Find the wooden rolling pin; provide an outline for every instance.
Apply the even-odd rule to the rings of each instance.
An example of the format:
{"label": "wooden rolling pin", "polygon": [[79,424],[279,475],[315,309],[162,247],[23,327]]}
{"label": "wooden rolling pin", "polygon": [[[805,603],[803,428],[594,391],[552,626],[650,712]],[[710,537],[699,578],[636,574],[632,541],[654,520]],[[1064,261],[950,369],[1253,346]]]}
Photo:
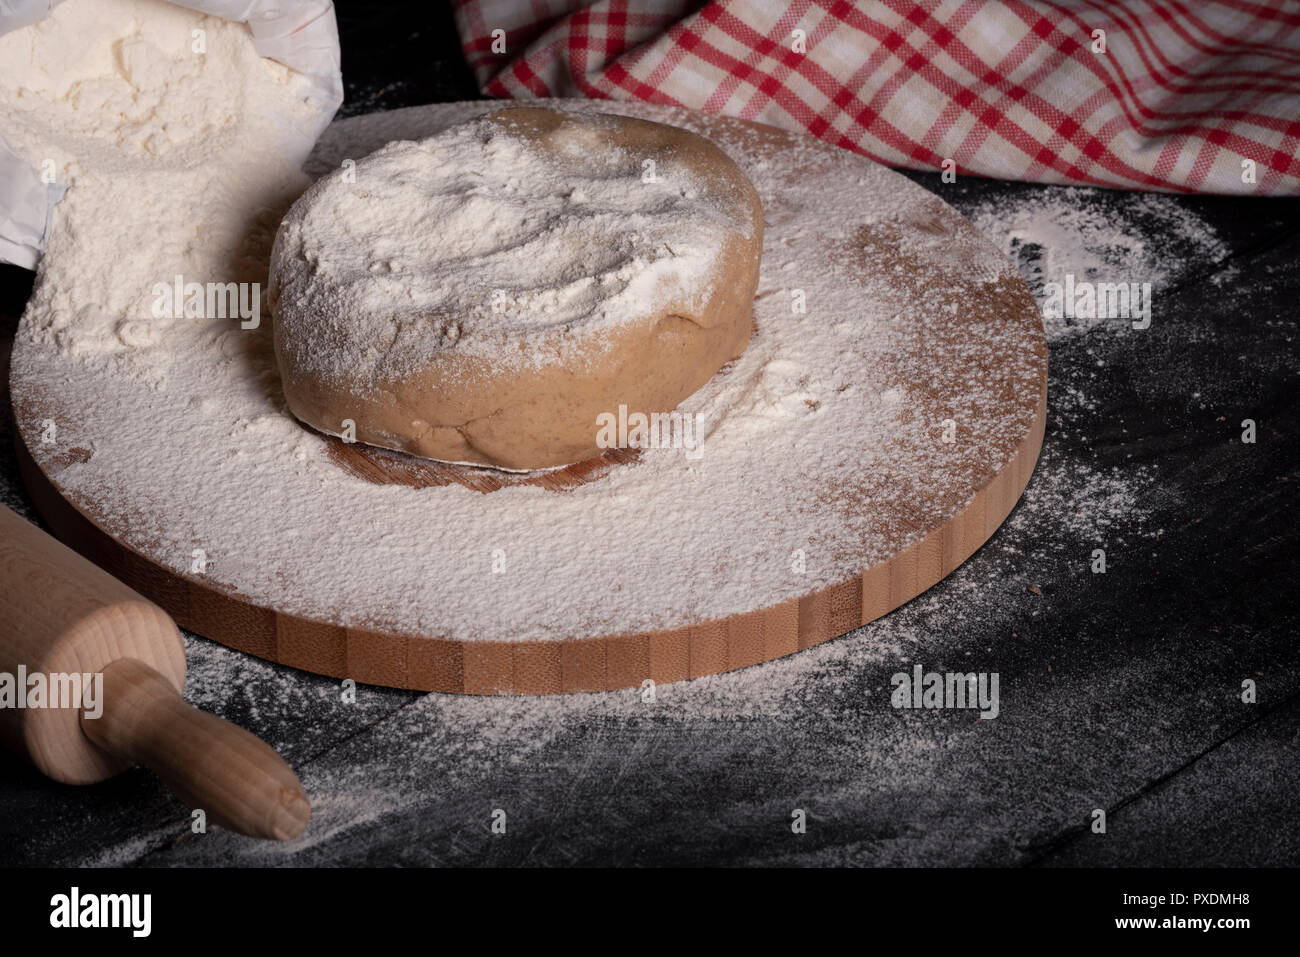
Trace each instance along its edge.
{"label": "wooden rolling pin", "polygon": [[165,612],[121,582],[8,509],[0,506],[0,675],[46,675],[103,674],[102,715],[93,718],[96,707],[30,708],[0,707],[0,740],[50,777],[69,784],[93,784],[138,763],[153,769],[191,808],[201,808],[211,822],[250,836],[288,840],[305,830],[311,807],[293,771],[270,747],[246,730],[188,705],[182,698],[186,668],[183,644],[178,628]]}

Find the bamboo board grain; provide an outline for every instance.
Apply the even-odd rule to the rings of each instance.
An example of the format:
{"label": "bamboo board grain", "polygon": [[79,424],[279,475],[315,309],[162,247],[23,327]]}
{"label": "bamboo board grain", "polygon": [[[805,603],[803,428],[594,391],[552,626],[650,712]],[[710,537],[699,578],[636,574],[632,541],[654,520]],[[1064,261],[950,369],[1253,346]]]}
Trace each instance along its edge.
{"label": "bamboo board grain", "polygon": [[[1022,286],[995,302],[986,288],[972,285],[963,319],[971,333],[994,312],[1019,314],[1022,335],[1006,343],[1005,361],[1034,362],[1037,388],[997,398],[1023,427],[988,456],[1002,465],[963,491],[960,508],[926,502],[892,535],[904,543],[887,557],[830,586],[728,616],[699,618],[682,627],[649,632],[573,635],[557,641],[465,640],[291,614],[273,604],[249,600],[239,584],[172,572],[145,544],[125,545],[130,522],[109,514],[92,497],[68,494],[56,477],[69,463],[90,461],[93,453],[80,446],[45,449],[39,442],[39,424],[48,417],[64,420],[76,412],[62,406],[56,376],[15,378],[12,386],[22,474],[42,514],[61,538],[162,606],[184,627],[247,653],[309,671],[374,684],[422,690],[482,694],[600,691],[693,678],[768,661],[842,635],[892,610],[938,582],[974,553],[1007,517],[1028,482],[1041,447],[1045,423],[1047,350],[1032,298]],[[421,462],[398,455],[339,443],[328,451],[340,469],[367,482],[425,489],[456,482],[486,495],[515,484],[535,484],[556,495],[636,460],[635,452],[618,452],[553,473],[518,476]],[[961,218],[935,199],[911,228],[941,235]],[[485,104],[451,104],[446,114],[482,111]],[[705,127],[734,128],[743,121],[708,117]],[[653,116],[654,107],[620,103],[619,110]],[[793,135],[764,130],[775,151]],[[385,141],[382,116],[377,117],[376,146]],[[925,349],[927,333],[917,333],[916,349]]]}

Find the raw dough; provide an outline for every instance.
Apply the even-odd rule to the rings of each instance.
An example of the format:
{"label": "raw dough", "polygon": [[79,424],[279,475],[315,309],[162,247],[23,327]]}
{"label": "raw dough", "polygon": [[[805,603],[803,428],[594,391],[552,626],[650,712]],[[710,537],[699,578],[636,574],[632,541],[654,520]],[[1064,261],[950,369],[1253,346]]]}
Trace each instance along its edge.
{"label": "raw dough", "polygon": [[278,362],[289,407],[298,418],[323,432],[347,436],[351,419],[356,440],[434,459],[523,470],[558,466],[597,456],[597,418],[601,413],[670,411],[748,346],[762,241],[762,207],[755,189],[736,165],[707,139],[675,127],[622,116],[514,107],[492,113],[423,140],[396,142],[323,178],[292,207],[275,238],[269,294]]}

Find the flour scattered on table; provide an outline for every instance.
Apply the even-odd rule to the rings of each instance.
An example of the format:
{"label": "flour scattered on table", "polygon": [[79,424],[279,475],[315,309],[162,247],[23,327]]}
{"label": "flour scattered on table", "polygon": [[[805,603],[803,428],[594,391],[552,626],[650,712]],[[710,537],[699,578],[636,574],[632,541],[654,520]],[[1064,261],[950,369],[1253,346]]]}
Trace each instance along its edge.
{"label": "flour scattered on table", "polygon": [[[1199,215],[1167,196],[1156,194],[1122,193],[1091,188],[1047,187],[1028,193],[1018,191],[963,210],[967,216],[1017,264],[1024,279],[1041,302],[1046,282],[1064,283],[1068,273],[1078,282],[1121,283],[1151,283],[1156,302],[1169,285],[1185,275],[1190,263],[1204,264],[1225,258],[1229,249]],[[1120,332],[1128,327],[1127,319],[1047,317],[1044,325],[1051,341],[1106,325]]]}

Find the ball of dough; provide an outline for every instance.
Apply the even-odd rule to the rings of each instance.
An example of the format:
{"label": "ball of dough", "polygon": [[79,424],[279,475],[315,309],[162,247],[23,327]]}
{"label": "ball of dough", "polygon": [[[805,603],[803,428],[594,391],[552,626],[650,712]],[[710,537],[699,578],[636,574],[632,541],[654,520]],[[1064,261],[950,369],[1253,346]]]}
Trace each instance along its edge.
{"label": "ball of dough", "polygon": [[344,434],[351,419],[357,441],[444,461],[523,470],[560,466],[599,455],[597,418],[603,413],[669,412],[748,346],[762,242],[762,207],[755,189],[735,163],[708,140],[676,127],[621,116],[514,107],[493,112],[418,142],[396,142],[321,179],[296,202],[279,228],[273,252],[269,291],[277,359],[289,408],[300,420],[325,433]]}

